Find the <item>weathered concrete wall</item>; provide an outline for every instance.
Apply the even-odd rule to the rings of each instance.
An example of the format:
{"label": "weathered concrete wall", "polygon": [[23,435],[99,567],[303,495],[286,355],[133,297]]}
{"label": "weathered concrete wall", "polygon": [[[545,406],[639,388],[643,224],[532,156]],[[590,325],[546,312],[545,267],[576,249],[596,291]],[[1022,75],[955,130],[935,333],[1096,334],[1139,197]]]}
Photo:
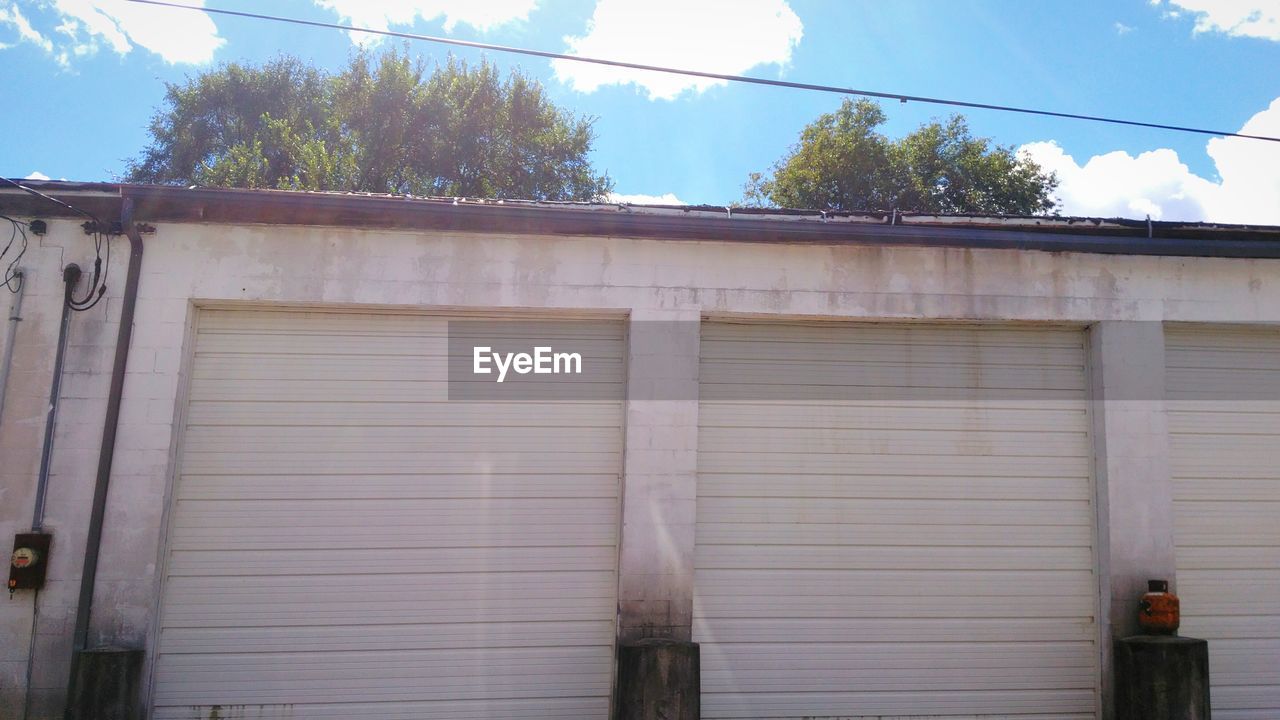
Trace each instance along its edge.
{"label": "weathered concrete wall", "polygon": [[[148,240],[107,515],[91,640],[136,646],[150,641],[184,339],[192,302],[290,303],[438,308],[604,308],[630,311],[635,318],[693,319],[703,314],[740,314],[818,318],[894,318],[1071,322],[1132,321],[1280,322],[1280,261],[1152,258],[995,250],[757,245],[706,242],[359,231],[346,229],[162,224]],[[692,402],[637,403],[629,408],[620,582],[621,629],[629,637],[660,636],[686,639],[691,596],[697,409]],[[125,241],[115,239],[109,295],[102,305],[73,319],[47,522],[56,535],[49,584],[40,596],[33,673],[33,719],[57,716],[69,671],[70,635],[124,275]],[[0,437],[0,538],[28,528],[61,298],[60,269],[67,260],[89,264],[93,256],[77,222],[54,219],[48,236],[33,244],[25,261],[31,280]],[[0,708],[21,708],[32,615],[30,592],[0,603]],[[633,354],[632,393],[646,377],[682,383],[696,382],[696,338],[667,338],[678,351],[672,363]],[[1109,491],[1124,478],[1108,476]],[[1121,553],[1113,536],[1109,554]]]}
{"label": "weathered concrete wall", "polygon": [[696,522],[696,476],[697,468],[699,311],[695,308],[673,310],[640,308],[633,310],[630,325],[622,519],[619,565],[619,637],[626,641],[654,638],[691,641],[693,591],[693,553]]}
{"label": "weathered concrete wall", "polygon": [[[33,718],[61,717],[64,690],[70,675],[71,643],[81,564],[116,330],[126,253],[115,252],[109,270],[110,295],[90,311],[72,315],[49,487],[45,529],[53,533],[48,579],[38,596],[38,615],[33,624],[33,609],[37,600],[33,591],[20,591],[0,602],[0,718],[22,717],[29,654],[34,656],[30,697]],[[0,541],[9,549],[13,534],[30,529],[63,295],[62,268],[72,261],[92,271],[92,245],[76,222],[51,220],[47,236],[29,235],[30,244],[22,260],[27,282],[23,312],[15,340],[12,372],[0,427]],[[137,367],[154,370],[154,362],[141,350]],[[12,296],[0,290],[0,304],[7,313]]]}
{"label": "weathered concrete wall", "polygon": [[[1100,579],[1101,626],[1104,637],[1123,638],[1137,633],[1138,602],[1147,587],[1147,579],[1174,579],[1173,492],[1168,453],[1168,430],[1165,412],[1165,353],[1162,323],[1138,321],[1103,321],[1092,326],[1089,332],[1091,409],[1096,490],[1097,554]],[[1103,708],[1112,707],[1112,643],[1102,643]]]}
{"label": "weathered concrete wall", "polygon": [[138,648],[127,649],[104,647],[78,652],[73,660],[73,676],[70,684],[67,720],[139,720],[142,716],[140,681],[146,653]]}
{"label": "weathered concrete wall", "polygon": [[1138,635],[1121,639],[1115,644],[1116,686],[1116,716],[1128,720],[1207,720],[1211,717],[1210,696],[1210,649],[1206,640],[1181,637]]}
{"label": "weathered concrete wall", "polygon": [[700,720],[700,650],[697,644],[685,641],[646,639],[634,643],[624,642],[618,646],[618,673],[614,717],[618,720]]}

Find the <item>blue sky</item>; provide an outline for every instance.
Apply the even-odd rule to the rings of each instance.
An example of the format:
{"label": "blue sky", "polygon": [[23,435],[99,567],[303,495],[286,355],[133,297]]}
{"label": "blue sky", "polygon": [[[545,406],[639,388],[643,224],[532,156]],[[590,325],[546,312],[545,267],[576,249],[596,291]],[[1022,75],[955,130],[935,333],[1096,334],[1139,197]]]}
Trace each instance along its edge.
{"label": "blue sky", "polygon": [[[870,89],[1280,135],[1280,0],[1018,0],[467,0],[208,0],[206,5],[658,64]],[[0,175],[113,180],[147,143],[146,123],[163,96],[164,86],[225,61],[259,62],[285,51],[336,71],[356,47],[346,33],[101,0],[0,0],[0,101],[10,110],[0,117]],[[721,205],[740,199],[748,172],[768,170],[813,118],[838,106],[838,95],[739,85],[688,86],[682,81],[488,52],[501,67],[517,66],[544,82],[557,104],[596,118],[595,164],[614,177],[619,195]],[[1062,213],[1280,224],[1280,145],[971,110],[969,121],[975,133],[1025,150],[1061,176]],[[938,106],[891,103],[886,133],[896,136],[953,110]],[[411,49],[435,62],[451,50],[416,42]],[[478,58],[478,52],[452,50],[461,57]]]}

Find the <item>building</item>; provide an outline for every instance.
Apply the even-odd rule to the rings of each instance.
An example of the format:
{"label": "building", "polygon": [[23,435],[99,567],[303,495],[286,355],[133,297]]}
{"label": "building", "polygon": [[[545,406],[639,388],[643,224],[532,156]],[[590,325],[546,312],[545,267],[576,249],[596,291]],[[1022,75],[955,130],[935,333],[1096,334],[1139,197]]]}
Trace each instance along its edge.
{"label": "building", "polygon": [[[1111,639],[1131,634],[1147,578],[1169,579],[1183,600],[1183,634],[1209,638],[1217,720],[1280,717],[1280,260],[1280,229],[1068,219],[916,217],[502,202],[46,182],[34,187],[131,233],[112,236],[103,302],[70,316],[41,523],[53,537],[44,585],[0,603],[0,706],[7,717],[60,717],[75,645],[144,649],[143,691],[151,718],[603,718],[609,716],[617,645],[655,637],[700,644],[702,717],[1107,717]],[[0,424],[0,536],[32,528],[69,262],[92,274],[95,246],[73,211],[14,189],[0,190],[0,213],[29,222],[23,299]],[[581,373],[520,373],[506,353],[542,347],[580,356]],[[111,389],[123,315],[132,331],[119,393]],[[495,382],[505,356],[510,385]]]}

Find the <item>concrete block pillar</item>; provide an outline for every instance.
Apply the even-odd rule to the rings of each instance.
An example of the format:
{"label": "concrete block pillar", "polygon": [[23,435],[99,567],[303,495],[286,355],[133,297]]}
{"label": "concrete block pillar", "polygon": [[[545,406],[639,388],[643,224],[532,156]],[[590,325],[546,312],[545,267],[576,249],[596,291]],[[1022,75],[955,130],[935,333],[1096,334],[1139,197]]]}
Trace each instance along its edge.
{"label": "concrete block pillar", "polygon": [[696,310],[634,312],[630,320],[622,523],[620,554],[617,690],[614,701],[614,717],[624,720],[697,720],[700,710],[699,648],[691,642],[695,524],[700,312]]}
{"label": "concrete block pillar", "polygon": [[699,310],[652,310],[634,312],[630,319],[619,590],[619,640],[624,643],[650,638],[691,641],[698,409]]}
{"label": "concrete block pillar", "polygon": [[1099,580],[1103,699],[1104,717],[1113,718],[1113,643],[1117,639],[1137,634],[1138,603],[1150,578],[1168,579],[1176,593],[1172,492],[1167,421],[1165,411],[1165,355],[1162,323],[1147,321],[1111,321],[1094,324],[1089,331],[1090,407],[1093,438]]}
{"label": "concrete block pillar", "polygon": [[650,639],[622,645],[619,649],[617,696],[614,717],[618,720],[700,720],[699,649],[695,643],[678,641]]}
{"label": "concrete block pillar", "polygon": [[104,647],[80,651],[75,654],[70,687],[68,691],[67,720],[142,720],[140,692],[143,652],[139,649]]}
{"label": "concrete block pillar", "polygon": [[1210,720],[1209,654],[1207,641],[1185,637],[1144,635],[1125,638],[1117,642],[1115,652],[1116,676],[1116,717],[1128,720]]}

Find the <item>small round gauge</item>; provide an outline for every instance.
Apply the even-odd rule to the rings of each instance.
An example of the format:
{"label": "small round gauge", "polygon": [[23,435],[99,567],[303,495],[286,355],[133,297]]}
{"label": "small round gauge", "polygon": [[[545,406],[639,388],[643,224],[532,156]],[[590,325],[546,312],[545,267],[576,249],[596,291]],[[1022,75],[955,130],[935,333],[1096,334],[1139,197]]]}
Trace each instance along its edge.
{"label": "small round gauge", "polygon": [[38,561],[39,557],[38,553],[34,549],[22,547],[24,548],[18,548],[13,551],[11,561],[14,568],[25,568],[33,566]]}

